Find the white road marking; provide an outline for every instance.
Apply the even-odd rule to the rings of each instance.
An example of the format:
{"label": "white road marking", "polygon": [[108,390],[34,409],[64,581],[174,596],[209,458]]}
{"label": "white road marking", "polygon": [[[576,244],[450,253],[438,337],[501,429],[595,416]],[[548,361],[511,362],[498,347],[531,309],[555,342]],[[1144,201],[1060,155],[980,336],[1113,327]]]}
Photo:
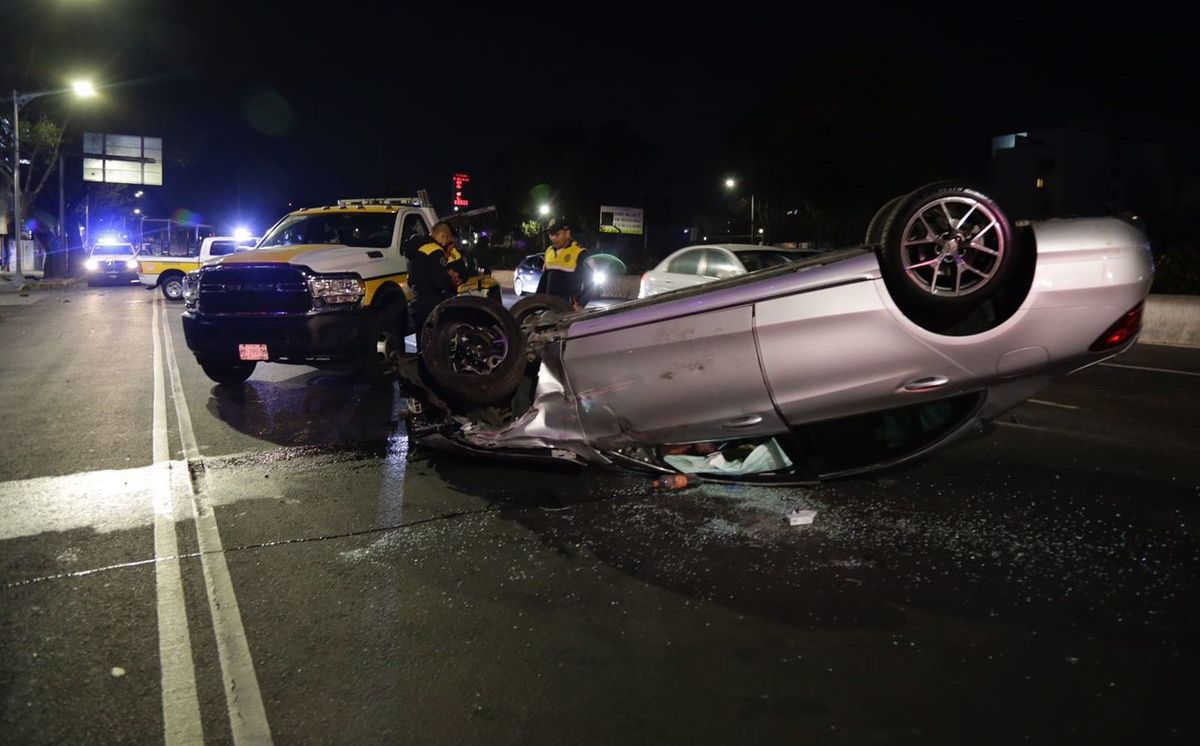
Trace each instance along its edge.
{"label": "white road marking", "polygon": [[[228,568],[216,519],[202,488],[196,491],[191,480],[193,487],[192,503],[204,576],[226,693],[227,706],[234,744],[272,744],[272,738],[237,600]],[[160,311],[171,387],[185,458],[190,466],[195,465],[203,476],[203,467],[181,381],[164,302],[159,302],[156,311]]]}
{"label": "white road marking", "polygon": [[153,468],[156,473],[153,479],[155,565],[158,631],[165,741],[166,745],[203,743],[203,735],[187,615],[185,606],[175,523],[175,515],[167,434],[165,392],[157,307],[151,314],[153,346],[153,419],[152,438]]}
{"label": "white road marking", "polygon": [[1034,399],[1029,399],[1028,402],[1031,403],[1046,406],[1071,410],[1078,410],[1082,407],[1058,403],[1044,400]]}
{"label": "white road marking", "polygon": [[1153,367],[1132,365],[1109,363],[1098,363],[1099,366],[1155,372],[1175,374],[1196,377],[1200,377],[1200,372],[1185,371],[1172,369]]}

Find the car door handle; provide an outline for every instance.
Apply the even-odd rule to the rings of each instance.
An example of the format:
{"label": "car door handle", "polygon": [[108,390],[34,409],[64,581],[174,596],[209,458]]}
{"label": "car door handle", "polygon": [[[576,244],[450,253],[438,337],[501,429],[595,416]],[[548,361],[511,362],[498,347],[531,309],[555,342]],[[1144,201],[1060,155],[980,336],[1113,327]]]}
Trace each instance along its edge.
{"label": "car door handle", "polygon": [[739,429],[753,426],[763,422],[763,417],[759,415],[751,415],[727,421],[722,425],[726,429]]}
{"label": "car door handle", "polygon": [[904,385],[903,390],[907,392],[922,392],[936,389],[946,385],[950,380],[944,376],[929,376],[910,381]]}

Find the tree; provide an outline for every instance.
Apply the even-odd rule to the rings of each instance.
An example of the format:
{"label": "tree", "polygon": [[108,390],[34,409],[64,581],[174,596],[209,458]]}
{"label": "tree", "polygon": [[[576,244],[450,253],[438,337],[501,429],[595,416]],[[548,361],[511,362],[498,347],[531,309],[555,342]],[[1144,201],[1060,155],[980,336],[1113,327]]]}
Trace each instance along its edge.
{"label": "tree", "polygon": [[[65,127],[57,124],[44,115],[34,122],[27,119],[21,121],[20,143],[22,161],[28,161],[28,165],[22,169],[21,188],[21,210],[23,215],[31,215],[31,209],[57,167],[64,140]],[[12,198],[12,170],[13,134],[11,118],[0,117],[0,146],[5,157],[0,158],[0,173],[3,177],[3,186],[0,191],[11,204]]]}

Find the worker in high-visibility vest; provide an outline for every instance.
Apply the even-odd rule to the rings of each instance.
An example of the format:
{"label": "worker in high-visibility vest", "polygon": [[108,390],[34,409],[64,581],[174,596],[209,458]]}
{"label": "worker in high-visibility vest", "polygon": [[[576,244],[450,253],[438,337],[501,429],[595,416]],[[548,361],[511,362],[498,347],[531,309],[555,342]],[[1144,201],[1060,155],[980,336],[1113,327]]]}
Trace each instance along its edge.
{"label": "worker in high-visibility vest", "polygon": [[578,311],[585,307],[592,293],[592,279],[586,262],[587,250],[573,240],[569,221],[564,217],[555,217],[548,222],[547,231],[551,245],[545,252],[544,265],[537,292],[550,294],[566,300]]}
{"label": "worker in high-visibility vest", "polygon": [[406,252],[410,261],[410,271],[408,282],[413,294],[411,309],[411,316],[419,352],[422,345],[421,334],[425,321],[436,306],[445,299],[455,297],[462,279],[459,275],[463,261],[461,254],[456,250],[454,230],[447,223],[439,222],[433,228],[429,236],[414,237]]}

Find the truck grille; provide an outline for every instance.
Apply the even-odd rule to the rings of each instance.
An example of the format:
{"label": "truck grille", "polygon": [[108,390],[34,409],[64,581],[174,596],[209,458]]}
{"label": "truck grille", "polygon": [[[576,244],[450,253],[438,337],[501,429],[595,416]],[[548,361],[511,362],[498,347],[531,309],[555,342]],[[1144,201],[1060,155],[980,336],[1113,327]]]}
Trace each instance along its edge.
{"label": "truck grille", "polygon": [[222,314],[260,314],[305,313],[311,309],[312,301],[305,275],[298,269],[285,265],[242,265],[213,267],[203,271],[199,287],[199,311],[203,313]]}

